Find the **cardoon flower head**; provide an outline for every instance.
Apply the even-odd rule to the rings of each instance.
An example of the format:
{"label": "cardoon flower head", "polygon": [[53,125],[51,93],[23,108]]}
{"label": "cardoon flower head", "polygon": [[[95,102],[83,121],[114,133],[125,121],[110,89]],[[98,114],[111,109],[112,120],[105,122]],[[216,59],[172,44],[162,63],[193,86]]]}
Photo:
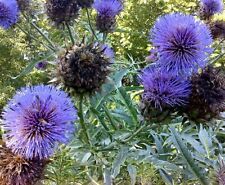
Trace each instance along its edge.
{"label": "cardoon flower head", "polygon": [[44,169],[47,163],[46,161],[34,160],[29,160],[25,159],[22,157],[13,153],[12,152],[12,151],[4,146],[0,146],[0,185],[33,185],[35,184],[42,179]]}
{"label": "cardoon flower head", "polygon": [[67,50],[65,54],[59,59],[57,70],[59,79],[64,85],[73,89],[77,92],[94,92],[99,89],[106,79],[110,71],[109,67],[113,60],[110,55],[112,55],[112,51],[109,52],[109,48],[103,45],[96,43],[87,45],[83,43],[79,45],[75,45]]}
{"label": "cardoon flower head", "polygon": [[0,0],[0,27],[5,28],[3,29],[7,29],[9,28],[16,23],[18,19],[19,13],[18,5],[16,0]]}
{"label": "cardoon flower head", "polygon": [[30,2],[32,0],[17,0],[17,1],[19,8],[20,11],[25,11],[29,10]]}
{"label": "cardoon flower head", "polygon": [[40,159],[47,158],[53,154],[54,150],[58,143],[63,143],[68,142],[70,134],[73,132],[73,123],[77,118],[77,113],[70,99],[66,93],[62,91],[58,90],[52,86],[47,86],[42,85],[38,86],[22,88],[20,91],[19,90],[4,110],[3,117],[3,127],[5,132],[4,137],[7,146],[16,154],[23,156],[28,159]]}
{"label": "cardoon flower head", "polygon": [[77,0],[78,5],[82,8],[91,8],[92,4],[93,4],[94,0]]}
{"label": "cardoon flower head", "polygon": [[106,44],[102,45],[101,47],[104,52],[104,55],[108,58],[109,58],[112,63],[114,60],[115,54],[112,48]]}
{"label": "cardoon flower head", "polygon": [[213,15],[217,13],[221,13],[223,11],[224,7],[223,1],[221,0],[201,0],[201,10],[200,14],[202,18],[207,19],[211,17]]}
{"label": "cardoon flower head", "polygon": [[143,101],[147,103],[153,107],[157,109],[162,110],[165,108],[173,108],[185,105],[188,101],[189,96],[191,92],[191,90],[190,83],[186,80],[181,77],[176,75],[176,74],[170,72],[166,72],[161,70],[156,67],[149,67],[145,69],[144,70],[140,77],[142,83],[144,87]]}
{"label": "cardoon flower head", "polygon": [[45,70],[48,64],[46,61],[43,61],[39,62],[35,65],[36,69],[41,70]]}
{"label": "cardoon flower head", "polygon": [[225,37],[225,21],[219,21],[221,20],[217,21],[216,21],[210,24],[212,25],[210,27],[212,35],[214,39],[219,39],[217,38],[224,39]]}
{"label": "cardoon flower head", "polygon": [[212,43],[212,39],[209,30],[206,25],[196,20],[193,16],[189,15],[185,15],[180,13],[171,13],[159,18],[155,25],[151,31],[151,40],[155,48],[157,48],[159,58],[158,63],[160,66],[168,71],[172,71],[176,73],[188,73],[197,71],[199,67],[204,67],[207,63],[207,58],[211,52],[210,46]]}
{"label": "cardoon flower head", "polygon": [[48,17],[54,22],[56,26],[59,26],[63,24],[63,23],[67,23],[69,24],[75,20],[78,16],[79,11],[79,7],[76,0],[48,0],[46,1],[47,13]]}
{"label": "cardoon flower head", "polygon": [[211,66],[207,66],[201,73],[193,75],[191,80],[192,86],[192,91],[187,109],[185,113],[186,113],[189,118],[189,119],[202,122],[203,121],[207,121],[213,118],[218,117],[220,113],[225,111],[225,85],[224,78],[225,80],[225,75],[224,71],[218,69]]}
{"label": "cardoon flower head", "polygon": [[151,49],[150,51],[150,55],[146,57],[145,61],[149,63],[154,62],[158,60],[157,54],[157,50],[155,49]]}
{"label": "cardoon flower head", "polygon": [[97,17],[96,24],[97,28],[99,31],[108,33],[109,32],[113,32],[116,22],[116,15],[117,15],[122,11],[123,7],[122,2],[119,0],[95,0],[93,6],[96,10],[98,14]]}

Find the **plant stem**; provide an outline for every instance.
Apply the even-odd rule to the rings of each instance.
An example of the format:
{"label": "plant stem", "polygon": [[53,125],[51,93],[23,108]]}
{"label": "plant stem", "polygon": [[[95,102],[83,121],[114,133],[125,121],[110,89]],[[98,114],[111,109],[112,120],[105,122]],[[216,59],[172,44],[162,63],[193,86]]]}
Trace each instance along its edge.
{"label": "plant stem", "polygon": [[98,39],[98,37],[96,35],[91,23],[90,16],[90,14],[88,8],[86,8],[87,18],[88,16],[88,21],[91,31],[93,35],[96,39],[97,41]]}
{"label": "plant stem", "polygon": [[146,128],[147,125],[145,124],[143,125],[138,129],[131,135],[126,139],[122,142],[124,143],[128,142],[141,132],[144,128]]}
{"label": "plant stem", "polygon": [[107,33],[103,33],[103,44],[104,44],[107,38]]}
{"label": "plant stem", "polygon": [[119,94],[124,101],[125,104],[127,108],[131,115],[133,122],[133,123],[135,126],[138,122],[137,115],[132,106],[133,106],[126,97],[126,93],[122,87],[118,88],[116,87],[118,90]]}
{"label": "plant stem", "polygon": [[117,130],[116,124],[113,119],[108,109],[104,104],[103,107],[105,111],[106,115],[108,118],[114,130]]}
{"label": "plant stem", "polygon": [[99,115],[97,110],[93,108],[91,108],[91,111],[95,114],[98,119],[100,123],[106,131],[110,138],[112,139],[112,136],[109,129],[106,124],[103,118]]}
{"label": "plant stem", "polygon": [[53,43],[52,42],[40,29],[34,22],[31,22],[31,24],[38,32],[51,46],[53,49],[54,47],[54,51],[56,51],[56,49]]}
{"label": "plant stem", "polygon": [[86,126],[84,121],[83,110],[83,94],[81,94],[80,97],[79,108],[79,112],[80,124],[82,129],[84,133],[86,142],[90,144],[91,145],[90,139]]}
{"label": "plant stem", "polygon": [[37,39],[37,38],[30,34],[26,31],[18,24],[17,23],[17,27],[25,34],[30,37],[37,42],[41,43],[42,45],[48,49],[53,50],[51,51],[55,51],[55,49],[50,46],[47,45]]}
{"label": "plant stem", "polygon": [[66,26],[68,30],[71,41],[74,46],[75,42],[71,29],[69,24],[67,23],[65,23]]}

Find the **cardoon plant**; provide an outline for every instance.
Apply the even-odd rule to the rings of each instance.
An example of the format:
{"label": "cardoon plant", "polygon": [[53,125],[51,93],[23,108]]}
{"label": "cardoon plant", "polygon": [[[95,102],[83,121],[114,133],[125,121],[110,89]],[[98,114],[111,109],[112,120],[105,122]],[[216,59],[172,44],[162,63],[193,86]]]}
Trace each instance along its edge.
{"label": "cardoon plant", "polygon": [[74,128],[73,123],[77,118],[76,109],[75,109],[71,100],[65,92],[58,90],[52,86],[47,86],[41,85],[39,86],[30,87],[22,88],[19,92],[18,90],[16,94],[13,98],[8,104],[4,110],[3,115],[3,128],[5,132],[4,136],[4,140],[7,146],[15,153],[19,155],[23,156],[28,159],[40,159],[47,158],[52,155],[55,149],[59,143],[64,143],[68,142],[72,133]]}
{"label": "cardoon plant", "polygon": [[78,16],[79,11],[79,7],[77,1],[71,0],[47,0],[46,3],[47,13],[48,17],[54,22],[56,26],[59,26],[66,23],[67,24],[69,24],[73,22]]}
{"label": "cardoon plant", "polygon": [[[0,185],[33,185],[39,180],[44,184],[155,184],[210,184],[208,175],[214,168],[219,154],[224,157],[224,120],[213,120],[221,119],[225,110],[225,77],[223,71],[209,65],[224,55],[222,40],[212,56],[212,48],[217,42],[213,43],[212,37],[223,37],[223,23],[215,22],[201,21],[196,17],[180,13],[171,13],[160,17],[156,22],[151,31],[150,38],[151,43],[137,43],[141,37],[148,37],[142,26],[146,25],[148,30],[155,19],[154,12],[161,14],[158,10],[164,10],[165,2],[160,1],[160,8],[155,7],[158,1],[148,1],[98,0],[45,0],[45,10],[42,1],[35,2],[29,8],[42,6],[35,11],[25,11],[26,3],[30,0],[17,0],[22,13],[21,20],[17,25],[16,34],[22,37],[22,41],[9,44],[10,50],[6,55],[19,52],[24,48],[29,47],[29,51],[21,54],[25,60],[31,61],[23,71],[19,74],[10,73],[5,76],[11,80],[16,78],[19,85],[23,82],[22,76],[27,74],[34,68],[42,70],[48,65],[48,70],[40,72],[35,70],[31,73],[50,77],[50,83],[56,83],[57,87],[44,85],[30,86],[18,90],[16,94],[3,110],[0,122]],[[107,34],[115,30],[116,18],[123,9],[123,5],[129,5],[122,16],[121,22],[130,17],[128,22],[122,23],[123,27],[114,34]],[[150,54],[144,62],[134,57],[144,46],[146,52],[151,48]],[[56,29],[47,24],[43,10],[54,24],[64,29]],[[209,1],[204,1],[212,13],[221,12],[217,9],[213,11],[208,2],[220,2],[215,0]],[[217,181],[223,182],[224,168],[218,174]],[[9,7],[7,3],[16,1],[8,1],[0,0],[0,7]],[[74,131],[74,123],[78,117],[77,134],[73,135]],[[0,11],[0,20],[9,20],[4,18],[6,11]],[[46,170],[45,179],[42,180],[44,167],[50,162]],[[118,40],[119,34],[127,36],[126,40]],[[16,69],[19,64],[8,59],[7,64],[15,63]],[[119,53],[115,55],[113,50],[110,46],[114,46]],[[141,9],[145,4],[149,4],[150,9]],[[133,7],[132,3],[136,3],[137,12]],[[129,43],[133,39],[134,34],[136,43]],[[96,15],[96,28],[93,24]],[[75,99],[76,106],[70,99]],[[32,84],[29,77],[27,83]],[[198,123],[208,123],[201,126]],[[143,16],[147,11],[148,17]],[[136,49],[131,52],[130,48]],[[74,107],[78,107],[78,112]],[[25,44],[28,39],[29,43]]]}
{"label": "cardoon plant", "polygon": [[48,63],[45,61],[41,61],[39,62],[35,65],[36,69],[41,70],[45,70],[47,67]]}
{"label": "cardoon plant", "polygon": [[0,27],[4,28],[2,29],[7,29],[9,28],[16,23],[18,19],[19,13],[18,5],[16,0],[0,0]]}
{"label": "cardoon plant", "polygon": [[4,146],[0,146],[0,185],[33,185],[35,184],[43,178],[43,174],[45,167],[47,163],[46,161],[34,160],[28,160],[23,158],[22,156],[14,154],[12,151]]}
{"label": "cardoon plant", "polygon": [[176,73],[184,73],[189,74],[196,71],[200,68],[206,66],[208,61],[207,59],[212,50],[210,48],[212,41],[211,35],[209,30],[207,26],[194,18],[193,16],[179,13],[171,13],[173,14],[168,14],[161,17],[157,20],[150,34],[150,39],[153,45],[157,50],[159,59],[157,62],[161,67],[168,71],[172,71]]}
{"label": "cardoon plant", "polygon": [[225,37],[225,21],[219,20],[217,21],[215,21],[210,24],[210,27],[212,35],[214,39],[224,39]]}
{"label": "cardoon plant", "polygon": [[77,0],[78,5],[82,8],[91,8],[92,4],[93,4],[94,0]]}
{"label": "cardoon plant", "polygon": [[123,7],[123,5],[121,1],[119,0],[95,0],[93,6],[97,12],[97,18],[96,23],[97,29],[101,32],[106,33],[113,32],[115,28],[116,20],[116,16],[122,11]]}
{"label": "cardoon plant", "polygon": [[218,117],[220,113],[225,111],[225,82],[224,84],[225,75],[224,71],[221,70],[217,68],[211,67],[213,66],[208,66],[200,73],[192,76],[192,91],[189,104],[188,104],[186,112],[189,118],[197,122],[202,121],[209,121],[210,119]]}
{"label": "cardoon plant", "polygon": [[185,106],[188,102],[189,96],[191,92],[191,87],[190,82],[182,77],[179,76],[174,73],[161,70],[154,66],[151,66],[143,70],[142,74],[140,76],[141,83],[144,87],[144,92],[142,98],[142,104],[144,108],[145,115],[143,116],[151,118],[153,115],[153,111],[150,110],[155,110],[160,113],[168,111],[172,111],[172,112],[178,107],[180,107]]}
{"label": "cardoon plant", "polygon": [[201,0],[201,5],[200,5],[201,7],[200,14],[203,19],[208,19],[213,15],[217,13],[221,13],[223,11],[224,7],[223,1],[221,0]]}
{"label": "cardoon plant", "polygon": [[107,45],[97,44],[91,44],[87,45],[83,44],[78,45],[74,45],[73,47],[66,51],[66,53],[59,59],[57,67],[59,81],[61,81],[65,86],[73,88],[77,92],[94,92],[100,88],[105,81],[107,76],[110,72],[109,67],[111,64],[114,56],[113,52]]}
{"label": "cardoon plant", "polygon": [[31,0],[17,0],[17,1],[19,8],[20,11],[25,11],[29,10],[29,6],[31,2]]}

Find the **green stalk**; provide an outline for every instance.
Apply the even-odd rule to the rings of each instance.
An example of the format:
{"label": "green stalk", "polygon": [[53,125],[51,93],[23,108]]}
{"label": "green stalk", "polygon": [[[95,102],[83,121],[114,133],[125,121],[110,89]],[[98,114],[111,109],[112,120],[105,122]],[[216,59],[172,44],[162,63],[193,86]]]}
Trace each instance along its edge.
{"label": "green stalk", "polygon": [[31,24],[42,37],[49,43],[52,48],[54,48],[54,51],[56,51],[56,49],[53,43],[52,42],[40,29],[34,22],[31,22]]}
{"label": "green stalk", "polygon": [[103,105],[107,118],[108,116],[109,121],[111,124],[114,130],[117,130],[117,127],[115,122],[110,113],[108,109],[105,105]]}
{"label": "green stalk", "polygon": [[106,131],[110,138],[112,139],[112,134],[111,136],[110,130],[107,126],[103,118],[99,115],[97,110],[93,108],[91,108],[91,111],[95,114],[98,119],[100,123]]}
{"label": "green stalk", "polygon": [[138,123],[138,119],[135,111],[132,106],[134,105],[130,104],[130,102],[126,97],[126,93],[122,87],[118,88],[116,87],[118,90],[119,94],[123,100],[127,108],[131,115],[133,122],[134,126],[135,125]]}
{"label": "green stalk", "polygon": [[48,49],[53,50],[51,51],[55,51],[55,49],[50,46],[47,45],[37,39],[37,38],[30,34],[26,31],[18,24],[17,23],[17,27],[25,34],[30,37],[37,42],[41,43],[42,45]]}
{"label": "green stalk", "polygon": [[79,107],[79,111],[78,115],[79,113],[80,123],[81,127],[83,132],[85,136],[85,141],[91,145],[90,138],[88,133],[87,128],[85,124],[83,113],[83,94],[81,94],[80,97]]}
{"label": "green stalk", "polygon": [[74,46],[75,42],[72,32],[72,31],[69,24],[67,23],[65,23],[66,26],[68,30],[71,41]]}
{"label": "green stalk", "polygon": [[107,33],[103,33],[103,45],[105,43],[108,35]]}
{"label": "green stalk", "polygon": [[96,35],[91,23],[90,16],[90,14],[88,8],[86,8],[86,11],[88,19],[89,26],[93,35],[96,39],[97,41],[98,39],[98,37]]}
{"label": "green stalk", "polygon": [[143,125],[138,129],[131,135],[126,139],[122,142],[124,143],[127,143],[128,142],[136,136],[145,128],[146,128],[147,125],[145,124]]}

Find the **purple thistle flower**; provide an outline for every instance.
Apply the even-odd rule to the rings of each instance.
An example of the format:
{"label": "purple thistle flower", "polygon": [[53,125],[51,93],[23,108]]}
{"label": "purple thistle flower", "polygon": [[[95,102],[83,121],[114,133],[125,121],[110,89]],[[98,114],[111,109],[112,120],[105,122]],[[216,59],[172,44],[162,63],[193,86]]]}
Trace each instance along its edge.
{"label": "purple thistle flower", "polygon": [[104,52],[104,55],[108,58],[109,58],[112,63],[114,60],[115,54],[112,48],[110,47],[106,44],[105,44],[101,46]]}
{"label": "purple thistle flower", "polygon": [[158,63],[161,67],[169,71],[180,73],[184,72],[187,73],[192,72],[196,72],[200,68],[206,66],[207,62],[207,58],[212,51],[210,47],[212,40],[210,32],[207,26],[199,21],[195,20],[193,16],[181,14],[182,13],[174,13],[172,14],[168,14],[158,19],[155,25],[151,31],[151,40],[154,46],[158,51],[159,60]]}
{"label": "purple thistle flower", "polygon": [[157,54],[157,50],[155,49],[151,49],[150,51],[150,55],[149,55],[145,58],[146,62],[150,62],[148,63],[154,62],[158,60]]}
{"label": "purple thistle flower", "polygon": [[65,92],[58,90],[52,86],[47,86],[41,85],[39,86],[29,87],[23,88],[19,91],[16,94],[5,109],[3,115],[3,127],[5,131],[4,138],[7,146],[15,153],[23,156],[28,159],[42,159],[47,158],[52,155],[58,143],[65,143],[69,141],[69,138],[74,130],[73,121],[77,120],[77,112],[73,105],[72,101]]}
{"label": "purple thistle flower", "polygon": [[188,101],[189,96],[191,92],[191,86],[189,81],[183,78],[182,77],[170,72],[166,72],[159,69],[154,66],[150,66],[143,70],[142,74],[140,76],[141,83],[143,84],[144,88],[143,101],[149,103],[154,107],[161,110],[166,107],[175,107],[185,105]]}
{"label": "purple thistle flower", "polygon": [[114,17],[119,14],[122,10],[123,9],[123,5],[122,5],[121,1],[117,0],[95,0],[95,1],[93,5],[93,6],[100,15],[108,17]]}
{"label": "purple thistle flower", "polygon": [[96,25],[98,30],[101,32],[113,32],[113,31],[115,27],[116,21],[115,17],[122,11],[123,7],[123,5],[121,1],[119,0],[95,0],[93,6],[96,10],[98,14],[97,17]]}
{"label": "purple thistle flower", "polygon": [[41,70],[45,70],[48,64],[46,61],[43,61],[39,62],[35,65],[36,69]]}
{"label": "purple thistle flower", "polygon": [[217,13],[221,13],[223,11],[224,7],[224,5],[222,0],[201,0],[201,10],[203,15],[208,18],[213,15]]}
{"label": "purple thistle flower", "polygon": [[0,27],[5,28],[3,29],[7,29],[9,28],[16,23],[18,19],[19,13],[18,5],[16,0],[0,0]]}

